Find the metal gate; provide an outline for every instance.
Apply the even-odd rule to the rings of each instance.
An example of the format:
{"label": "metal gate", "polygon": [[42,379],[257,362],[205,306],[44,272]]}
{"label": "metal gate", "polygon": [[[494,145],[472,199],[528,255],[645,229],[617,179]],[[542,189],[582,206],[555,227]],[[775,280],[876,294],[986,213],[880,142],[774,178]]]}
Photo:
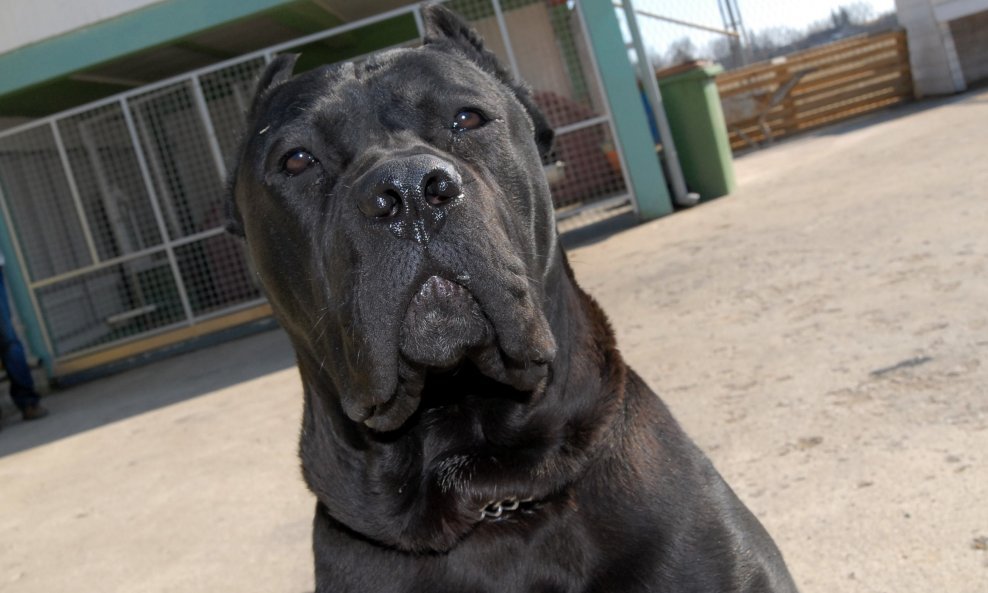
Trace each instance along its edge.
{"label": "metal gate", "polygon": [[[388,31],[387,47],[419,44],[422,29],[419,7],[415,4],[253,53],[92,103],[0,133],[0,200],[18,258],[49,352],[59,362],[198,324],[265,303],[239,241],[223,232],[223,193],[228,160],[234,152],[255,78],[275,53],[299,51],[312,62],[338,36]],[[559,217],[631,204],[625,170],[577,4],[556,0],[451,0],[447,5],[470,20],[513,73],[528,82],[557,134],[554,160],[548,171]]]}

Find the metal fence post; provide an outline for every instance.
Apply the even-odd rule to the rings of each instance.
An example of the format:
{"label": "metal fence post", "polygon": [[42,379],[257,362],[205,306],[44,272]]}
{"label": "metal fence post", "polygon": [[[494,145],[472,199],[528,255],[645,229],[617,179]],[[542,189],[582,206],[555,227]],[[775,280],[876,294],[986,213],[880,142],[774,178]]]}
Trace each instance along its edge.
{"label": "metal fence post", "polygon": [[98,263],[100,259],[89,224],[79,190],[75,180],[74,174],[57,122],[53,120],[49,124],[70,192],[75,209],[78,217],[85,242],[89,251],[91,262]]}
{"label": "metal fence post", "polygon": [[171,238],[166,225],[164,219],[141,142],[135,126],[132,113],[126,99],[121,98],[120,103],[127,129],[130,137],[153,212],[165,249],[180,299],[186,318],[186,323],[192,325],[194,318],[194,314],[185,284],[180,271]]}
{"label": "metal fence post", "polygon": [[588,34],[588,40],[596,59],[603,84],[603,90],[614,120],[615,141],[621,145],[633,193],[637,202],[640,220],[648,220],[671,213],[673,209],[664,175],[657,157],[644,106],[641,100],[633,69],[630,63],[614,8],[610,0],[579,0],[580,7]]}
{"label": "metal fence post", "polygon": [[206,134],[208,143],[220,181],[225,184],[227,175],[226,161],[223,157],[222,152],[201,84],[200,77],[197,73],[190,78],[190,83],[195,105]]}
{"label": "metal fence post", "polygon": [[637,22],[637,17],[631,0],[623,0],[622,6],[637,56],[639,73],[645,94],[650,104],[659,132],[661,145],[676,203],[681,206],[687,206],[695,204],[697,200],[689,197],[673,136],[666,115],[658,83],[645,47]]}
{"label": "metal fence post", "polygon": [[520,72],[516,58],[513,50],[507,25],[500,2],[500,0],[491,0],[493,8],[507,56],[512,75],[517,80],[521,80]]}

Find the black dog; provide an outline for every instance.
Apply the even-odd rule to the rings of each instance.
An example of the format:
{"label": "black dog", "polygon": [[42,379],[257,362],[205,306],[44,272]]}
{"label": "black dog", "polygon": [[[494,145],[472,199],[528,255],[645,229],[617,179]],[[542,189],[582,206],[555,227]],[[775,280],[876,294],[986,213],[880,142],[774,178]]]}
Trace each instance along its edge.
{"label": "black dog", "polygon": [[427,35],[423,48],[393,50],[362,62],[334,65],[292,77],[294,57],[278,57],[262,77],[232,185],[231,229],[244,235],[253,262],[278,317],[293,341],[306,394],[300,450],[305,480],[318,499],[314,528],[317,591],[338,593],[673,592],[795,592],[776,545],[640,378],[623,363],[604,313],[577,285],[557,241],[551,201],[539,158],[549,149],[553,135],[525,88],[511,79],[468,27],[444,8],[426,8]]}

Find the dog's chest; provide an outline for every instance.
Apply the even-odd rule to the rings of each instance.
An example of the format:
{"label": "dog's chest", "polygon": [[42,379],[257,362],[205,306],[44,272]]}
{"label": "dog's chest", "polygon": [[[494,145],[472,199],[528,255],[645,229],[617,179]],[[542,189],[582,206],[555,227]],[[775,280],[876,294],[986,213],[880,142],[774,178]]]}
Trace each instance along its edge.
{"label": "dog's chest", "polygon": [[408,554],[375,546],[332,528],[325,530],[316,524],[317,592],[438,593],[585,593],[602,554],[593,538],[577,520],[563,517],[530,530],[512,523],[482,525],[447,554]]}

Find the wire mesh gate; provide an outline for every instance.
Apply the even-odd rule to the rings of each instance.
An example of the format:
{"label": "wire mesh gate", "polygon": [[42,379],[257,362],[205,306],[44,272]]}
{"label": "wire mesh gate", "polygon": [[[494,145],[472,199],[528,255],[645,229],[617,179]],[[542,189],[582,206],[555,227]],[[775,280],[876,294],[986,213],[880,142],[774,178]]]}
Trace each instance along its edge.
{"label": "wire mesh gate", "polygon": [[[57,361],[68,359],[226,315],[265,302],[239,241],[223,233],[223,187],[229,158],[234,154],[255,78],[275,53],[301,51],[300,69],[320,64],[336,36],[366,34],[367,39],[387,39],[376,47],[362,47],[363,52],[419,43],[422,17],[416,4],[233,59],[186,75],[156,83],[0,133],[0,200],[15,248],[48,349]],[[555,154],[548,171],[558,216],[631,203],[625,172],[577,5],[557,0],[452,0],[446,4],[469,20],[513,73],[528,82],[557,134]]]}

